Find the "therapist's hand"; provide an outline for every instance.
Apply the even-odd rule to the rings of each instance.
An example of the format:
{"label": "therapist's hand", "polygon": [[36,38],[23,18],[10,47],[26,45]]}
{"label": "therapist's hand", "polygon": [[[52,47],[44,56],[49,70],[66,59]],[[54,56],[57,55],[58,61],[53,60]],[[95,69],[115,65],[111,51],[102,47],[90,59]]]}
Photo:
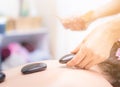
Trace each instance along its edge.
{"label": "therapist's hand", "polygon": [[69,29],[74,31],[85,30],[86,26],[85,22],[82,18],[76,17],[71,17],[69,18],[61,19],[61,22],[66,29]]}
{"label": "therapist's hand", "polygon": [[69,29],[74,31],[85,30],[89,24],[93,21],[94,17],[93,15],[93,11],[88,11],[88,12],[82,15],[78,16],[71,17],[65,18],[59,18],[61,22],[66,29]]}
{"label": "therapist's hand", "polygon": [[115,37],[113,36],[111,37],[111,34],[114,33],[109,30],[114,28],[113,27],[111,23],[111,26],[109,23],[106,23],[102,24],[94,29],[84,40],[78,47],[71,52],[75,54],[75,56],[72,60],[67,63],[67,66],[70,67],[77,67],[79,68],[88,69],[95,65],[100,63],[104,61],[109,57],[110,51],[114,42],[114,39],[112,37]]}

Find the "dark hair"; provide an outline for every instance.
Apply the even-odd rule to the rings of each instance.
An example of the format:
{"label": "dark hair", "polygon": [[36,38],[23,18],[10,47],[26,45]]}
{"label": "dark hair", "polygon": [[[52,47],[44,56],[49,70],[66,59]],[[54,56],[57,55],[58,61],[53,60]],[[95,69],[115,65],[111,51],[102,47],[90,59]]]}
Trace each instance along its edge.
{"label": "dark hair", "polygon": [[120,49],[120,41],[118,41],[115,43],[114,44],[111,50],[109,58],[104,62],[99,64],[99,66],[103,71],[103,72],[111,77],[112,81],[113,82],[109,82],[114,86],[112,87],[120,87],[120,59],[119,61],[117,55],[116,57],[116,53],[118,49],[119,47]]}

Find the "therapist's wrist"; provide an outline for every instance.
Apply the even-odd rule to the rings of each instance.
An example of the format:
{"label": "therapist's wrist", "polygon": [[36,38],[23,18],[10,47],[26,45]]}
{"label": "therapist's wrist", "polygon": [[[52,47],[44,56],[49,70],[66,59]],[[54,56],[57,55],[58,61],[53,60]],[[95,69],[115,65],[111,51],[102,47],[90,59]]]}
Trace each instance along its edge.
{"label": "therapist's wrist", "polygon": [[89,11],[81,16],[81,17],[84,21],[86,24],[87,25],[88,25],[95,20],[94,11],[90,10],[92,11]]}

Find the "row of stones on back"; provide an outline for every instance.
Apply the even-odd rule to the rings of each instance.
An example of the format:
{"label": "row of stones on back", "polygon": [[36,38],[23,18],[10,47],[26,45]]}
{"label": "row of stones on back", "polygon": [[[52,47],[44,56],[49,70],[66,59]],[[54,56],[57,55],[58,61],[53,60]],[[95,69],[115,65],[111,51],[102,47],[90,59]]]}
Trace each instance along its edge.
{"label": "row of stones on back", "polygon": [[103,70],[103,72],[108,75],[112,78],[112,80],[111,84],[115,87],[120,87],[120,59],[119,61],[117,55],[116,57],[116,53],[118,49],[119,47],[120,49],[120,41],[116,41],[118,42],[115,42],[110,52],[110,56],[109,56],[108,60],[107,60],[104,62],[100,64],[99,63],[99,67]]}

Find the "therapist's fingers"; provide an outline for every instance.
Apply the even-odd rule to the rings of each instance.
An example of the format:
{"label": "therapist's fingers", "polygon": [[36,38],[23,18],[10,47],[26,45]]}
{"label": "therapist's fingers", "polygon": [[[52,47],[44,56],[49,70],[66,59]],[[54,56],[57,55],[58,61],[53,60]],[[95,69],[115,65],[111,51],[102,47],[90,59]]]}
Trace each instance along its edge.
{"label": "therapist's fingers", "polygon": [[98,55],[93,51],[89,48],[88,48],[87,48],[84,44],[80,45],[79,51],[77,48],[77,52],[78,51],[73,59],[67,63],[67,66],[70,67],[74,67],[88,69],[97,64],[101,63],[101,62],[105,61],[106,58],[103,57]]}
{"label": "therapist's fingers", "polygon": [[79,62],[83,60],[86,55],[86,47],[85,49],[84,45],[82,45],[79,50],[78,52],[72,60],[67,63],[68,68],[69,67],[73,67],[78,64],[79,64]]}
{"label": "therapist's fingers", "polygon": [[89,69],[93,66],[103,62],[107,59],[102,57],[103,56],[96,55],[94,56],[93,57],[92,61],[87,64],[84,68],[87,69]]}
{"label": "therapist's fingers", "polygon": [[79,68],[83,68],[84,69],[87,64],[92,61],[93,53],[92,54],[91,50],[88,49],[87,53],[86,51],[86,56],[84,57],[82,61],[81,61],[75,66]]}
{"label": "therapist's fingers", "polygon": [[61,21],[64,27],[68,29],[69,27],[70,29],[71,25],[70,20],[66,19],[67,20],[63,20]]}
{"label": "therapist's fingers", "polygon": [[76,65],[77,68],[88,69],[89,69],[93,66],[105,61],[107,59],[94,53],[92,50],[88,49],[87,48],[86,52],[87,50],[86,55],[83,59],[83,60],[79,62],[80,63]]}

